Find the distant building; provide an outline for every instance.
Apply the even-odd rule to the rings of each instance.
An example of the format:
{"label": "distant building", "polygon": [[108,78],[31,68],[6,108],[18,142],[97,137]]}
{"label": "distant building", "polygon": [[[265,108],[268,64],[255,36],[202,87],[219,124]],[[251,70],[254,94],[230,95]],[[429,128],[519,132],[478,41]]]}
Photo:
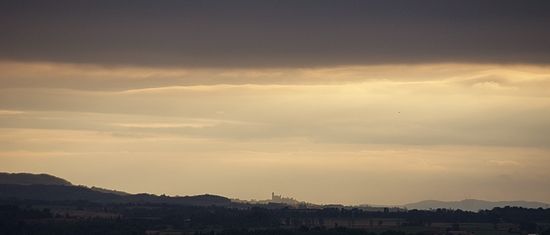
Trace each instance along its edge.
{"label": "distant building", "polygon": [[284,197],[281,195],[277,195],[273,192],[272,191],[271,199],[271,203],[281,203],[291,205],[296,205],[300,203],[300,202],[291,197]]}

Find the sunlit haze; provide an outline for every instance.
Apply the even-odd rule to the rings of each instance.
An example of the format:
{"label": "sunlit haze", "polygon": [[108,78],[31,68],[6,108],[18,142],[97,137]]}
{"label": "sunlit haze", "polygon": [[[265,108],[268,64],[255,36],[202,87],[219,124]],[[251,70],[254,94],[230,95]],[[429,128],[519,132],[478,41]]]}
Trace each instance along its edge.
{"label": "sunlit haze", "polygon": [[370,8],[362,3],[327,1],[278,5],[277,0],[265,5],[243,1],[211,7],[193,1],[179,4],[166,2],[150,8],[143,0],[128,8],[108,1],[91,4],[38,4],[32,6],[13,2],[0,4],[0,96],[0,172],[48,173],[78,184],[114,189],[134,193],[144,192],[173,195],[213,194],[242,199],[267,199],[273,192],[314,203],[398,205],[426,199],[453,200],[465,199],[550,201],[550,87],[549,8],[520,3],[476,6],[474,1],[447,5],[434,3],[431,12],[411,2],[399,10],[389,3]]}

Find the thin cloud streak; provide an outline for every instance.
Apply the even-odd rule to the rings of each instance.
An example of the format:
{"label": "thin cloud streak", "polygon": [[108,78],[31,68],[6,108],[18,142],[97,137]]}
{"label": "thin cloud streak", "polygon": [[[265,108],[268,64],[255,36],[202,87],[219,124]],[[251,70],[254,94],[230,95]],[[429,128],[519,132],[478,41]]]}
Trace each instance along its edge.
{"label": "thin cloud streak", "polygon": [[350,85],[366,82],[376,82],[408,85],[422,83],[459,83],[469,87],[476,83],[491,82],[507,87],[529,87],[531,92],[538,87],[542,90],[550,85],[550,68],[546,66],[523,65],[507,66],[492,64],[439,64],[403,65],[352,66],[317,68],[271,69],[164,69],[145,67],[115,67],[107,68],[102,66],[90,65],[48,63],[33,63],[7,62],[0,62],[0,88],[38,88],[101,91],[111,92],[116,91],[141,92],[146,91],[178,89],[200,90],[244,88],[257,89],[287,88],[317,85],[321,86]]}

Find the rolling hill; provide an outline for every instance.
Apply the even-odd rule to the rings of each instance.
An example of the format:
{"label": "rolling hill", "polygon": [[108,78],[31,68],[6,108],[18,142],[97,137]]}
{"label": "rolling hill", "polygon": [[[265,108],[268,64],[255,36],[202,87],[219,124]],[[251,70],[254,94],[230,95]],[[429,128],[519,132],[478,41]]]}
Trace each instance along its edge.
{"label": "rolling hill", "polygon": [[0,173],[0,184],[7,184],[30,185],[72,185],[70,182],[64,179],[50,175],[46,174],[40,174],[18,173]]}
{"label": "rolling hill", "polygon": [[171,204],[201,206],[219,205],[219,206],[231,204],[231,200],[221,196],[214,195],[178,196],[169,196],[149,194],[131,194],[119,191],[106,189],[95,187],[89,188],[85,186],[80,186],[72,185],[70,182],[60,178],[44,174],[37,174],[18,173],[14,174],[6,173],[0,173],[0,199],[36,200],[39,201],[87,201],[101,203],[150,203]]}

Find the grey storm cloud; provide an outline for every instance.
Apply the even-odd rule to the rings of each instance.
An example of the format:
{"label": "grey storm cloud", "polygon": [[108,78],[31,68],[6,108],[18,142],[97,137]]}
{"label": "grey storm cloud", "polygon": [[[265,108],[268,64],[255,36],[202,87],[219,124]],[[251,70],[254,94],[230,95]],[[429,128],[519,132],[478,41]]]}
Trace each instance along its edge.
{"label": "grey storm cloud", "polygon": [[512,63],[545,64],[550,63],[550,1],[471,0],[431,1],[354,1],[350,0],[260,1],[94,1],[72,0],[49,1],[31,0],[15,0],[0,2],[0,60],[41,61],[114,65],[211,67],[285,67],[404,63],[464,62],[469,63]]}

